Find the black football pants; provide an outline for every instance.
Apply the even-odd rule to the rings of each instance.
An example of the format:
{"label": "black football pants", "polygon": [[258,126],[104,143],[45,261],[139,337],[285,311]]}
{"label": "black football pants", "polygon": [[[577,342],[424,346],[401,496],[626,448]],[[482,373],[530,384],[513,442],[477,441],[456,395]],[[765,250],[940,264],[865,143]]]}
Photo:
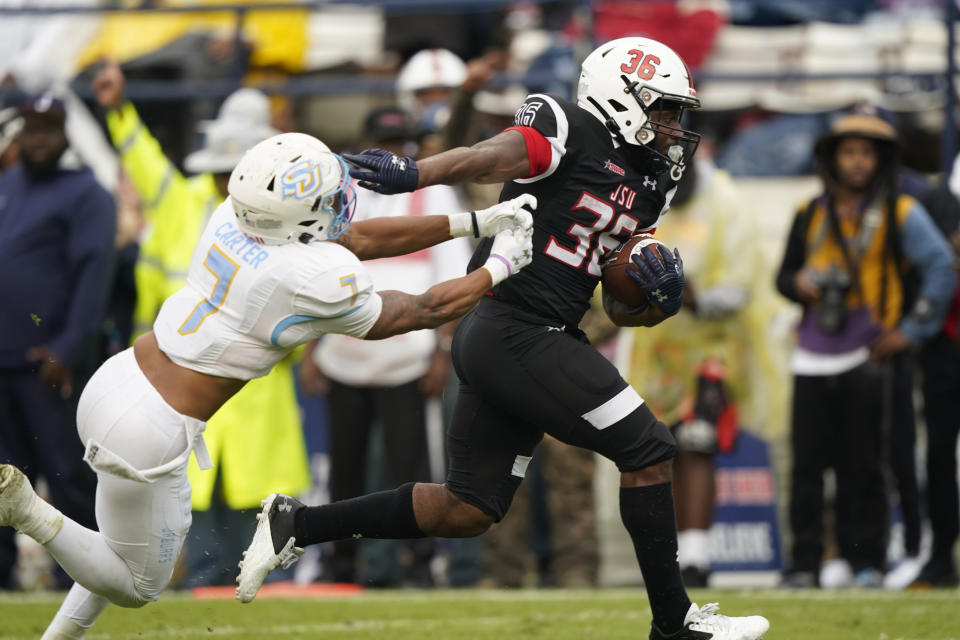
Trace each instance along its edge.
{"label": "black football pants", "polygon": [[791,434],[793,461],[791,476],[789,515],[794,538],[791,557],[793,571],[818,572],[823,554],[824,471],[831,466],[835,470],[837,485],[838,525],[840,552],[856,571],[866,568],[884,569],[887,536],[888,512],[884,473],[883,419],[885,383],[882,365],[867,363],[843,374],[830,376],[795,376]]}

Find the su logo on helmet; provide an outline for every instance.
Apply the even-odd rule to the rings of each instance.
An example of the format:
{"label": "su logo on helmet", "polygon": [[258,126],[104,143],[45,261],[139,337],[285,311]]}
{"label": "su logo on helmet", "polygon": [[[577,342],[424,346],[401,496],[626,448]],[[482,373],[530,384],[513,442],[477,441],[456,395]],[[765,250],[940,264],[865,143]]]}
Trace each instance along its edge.
{"label": "su logo on helmet", "polygon": [[309,198],[320,189],[322,182],[320,172],[321,168],[319,164],[306,160],[287,169],[282,175],[280,180],[282,188],[281,195],[284,200],[289,198],[304,199]]}

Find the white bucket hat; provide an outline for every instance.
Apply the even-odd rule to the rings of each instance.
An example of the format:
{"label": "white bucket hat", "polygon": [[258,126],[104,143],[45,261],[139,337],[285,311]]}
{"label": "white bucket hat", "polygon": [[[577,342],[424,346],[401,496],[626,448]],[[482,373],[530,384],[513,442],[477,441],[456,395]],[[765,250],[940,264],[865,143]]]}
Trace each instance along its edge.
{"label": "white bucket hat", "polygon": [[245,151],[265,139],[280,133],[269,124],[270,119],[269,102],[267,96],[258,90],[250,88],[242,88],[231,94],[224,102],[215,120],[204,121],[199,124],[198,128],[205,133],[204,147],[186,156],[184,166],[187,171],[193,173],[230,173],[239,162]]}

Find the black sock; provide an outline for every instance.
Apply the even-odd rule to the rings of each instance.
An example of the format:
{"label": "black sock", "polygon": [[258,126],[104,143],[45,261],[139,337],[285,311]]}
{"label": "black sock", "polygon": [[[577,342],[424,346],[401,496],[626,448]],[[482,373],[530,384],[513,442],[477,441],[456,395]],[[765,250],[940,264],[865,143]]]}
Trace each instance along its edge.
{"label": "black sock", "polygon": [[417,525],[414,513],[412,496],[415,483],[411,482],[392,490],[379,492],[320,506],[305,507],[297,511],[295,518],[296,545],[301,546],[356,537],[387,539],[409,539],[426,537]]}
{"label": "black sock", "polygon": [[680,629],[691,603],[685,591],[677,560],[678,547],[675,515],[671,483],[634,487],[620,487],[620,510],[622,520],[632,539],[648,595],[654,623],[663,633],[673,633]]}

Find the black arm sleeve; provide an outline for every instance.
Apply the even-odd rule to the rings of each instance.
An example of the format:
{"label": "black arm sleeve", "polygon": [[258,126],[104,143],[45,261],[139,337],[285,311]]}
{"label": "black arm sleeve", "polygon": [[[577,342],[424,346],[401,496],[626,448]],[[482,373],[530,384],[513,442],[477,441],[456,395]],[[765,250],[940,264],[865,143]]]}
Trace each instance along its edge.
{"label": "black arm sleeve", "polygon": [[805,238],[809,222],[809,209],[799,212],[794,219],[788,238],[782,262],[776,277],[776,285],[779,292],[787,298],[795,302],[801,302],[797,294],[794,282],[796,274],[802,269],[805,261]]}

